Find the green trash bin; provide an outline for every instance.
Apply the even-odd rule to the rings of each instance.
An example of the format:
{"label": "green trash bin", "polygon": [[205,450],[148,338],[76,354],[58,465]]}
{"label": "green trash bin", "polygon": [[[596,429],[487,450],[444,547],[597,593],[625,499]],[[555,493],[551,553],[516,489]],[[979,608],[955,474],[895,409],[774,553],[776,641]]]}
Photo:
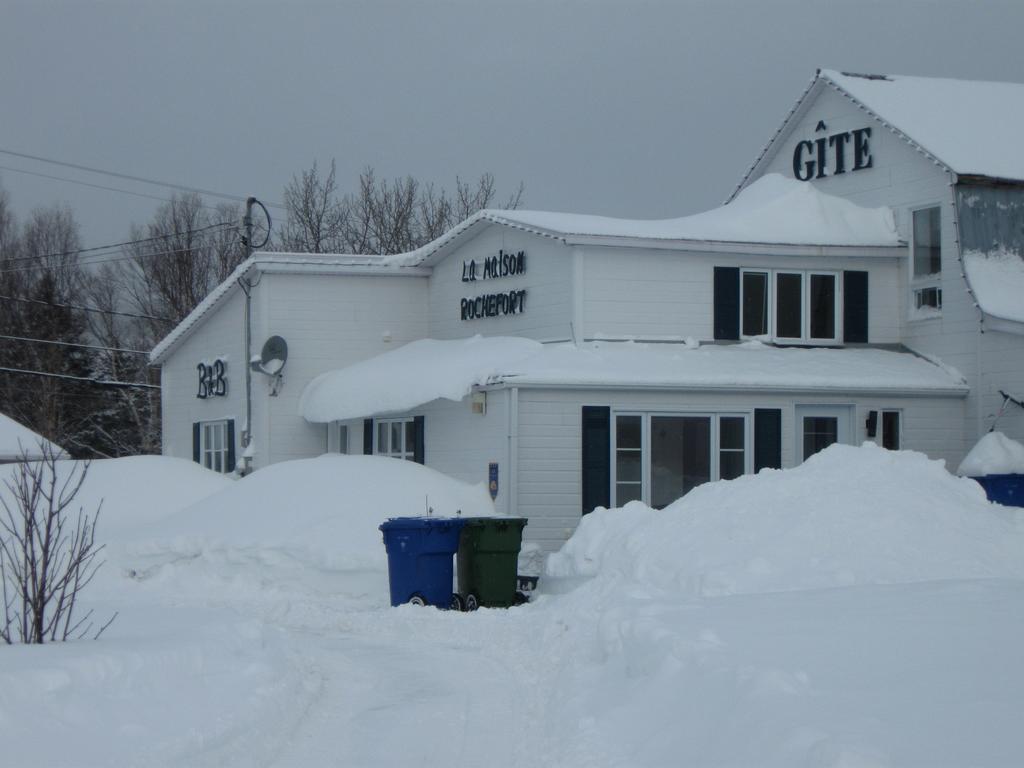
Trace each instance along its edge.
{"label": "green trash bin", "polygon": [[457,556],[457,578],[458,592],[465,610],[474,610],[478,607],[509,607],[523,601],[517,595],[517,568],[523,529],[528,522],[526,518],[497,518],[467,518],[462,528]]}

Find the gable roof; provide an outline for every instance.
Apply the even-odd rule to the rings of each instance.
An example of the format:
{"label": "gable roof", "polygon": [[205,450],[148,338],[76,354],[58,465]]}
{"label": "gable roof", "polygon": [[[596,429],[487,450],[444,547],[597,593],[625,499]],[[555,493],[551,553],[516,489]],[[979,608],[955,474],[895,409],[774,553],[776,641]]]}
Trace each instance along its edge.
{"label": "gable roof", "polygon": [[149,356],[150,365],[158,365],[213,312],[239,288],[238,280],[252,271],[288,274],[346,275],[361,274],[391,274],[421,277],[428,275],[427,271],[383,263],[382,257],[370,255],[292,253],[281,252],[258,252],[237,266],[235,270],[206,296],[195,308],[154,347]]}
{"label": "gable roof", "polygon": [[1020,126],[1024,124],[1024,84],[896,75],[870,75],[823,69],[818,72],[728,199],[733,200],[766,163],[775,146],[789,134],[788,128],[808,110],[823,89],[832,87],[924,155],[956,174],[1024,182],[1024,147],[1020,140]]}

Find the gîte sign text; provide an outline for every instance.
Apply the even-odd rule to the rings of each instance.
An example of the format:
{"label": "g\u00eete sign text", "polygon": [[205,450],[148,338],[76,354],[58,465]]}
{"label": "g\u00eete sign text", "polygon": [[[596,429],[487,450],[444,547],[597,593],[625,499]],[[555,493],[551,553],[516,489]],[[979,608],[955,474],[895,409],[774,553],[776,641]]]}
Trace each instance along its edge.
{"label": "g\u00eete sign text", "polygon": [[[793,153],[793,170],[795,178],[799,180],[817,179],[844,174],[847,170],[858,171],[874,167],[869,144],[871,133],[871,127],[865,127],[850,131],[840,132],[810,140],[804,140],[797,143]],[[819,121],[815,132],[827,131],[824,121]]]}

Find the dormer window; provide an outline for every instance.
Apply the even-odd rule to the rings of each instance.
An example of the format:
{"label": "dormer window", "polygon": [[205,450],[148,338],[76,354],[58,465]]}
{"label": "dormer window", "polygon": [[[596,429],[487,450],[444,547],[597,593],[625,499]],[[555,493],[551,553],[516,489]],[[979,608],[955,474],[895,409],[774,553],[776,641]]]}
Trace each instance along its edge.
{"label": "dormer window", "polygon": [[941,224],[940,207],[935,206],[912,211],[912,275],[911,279],[912,301],[911,306],[915,317],[922,318],[938,314],[942,307],[941,270]]}

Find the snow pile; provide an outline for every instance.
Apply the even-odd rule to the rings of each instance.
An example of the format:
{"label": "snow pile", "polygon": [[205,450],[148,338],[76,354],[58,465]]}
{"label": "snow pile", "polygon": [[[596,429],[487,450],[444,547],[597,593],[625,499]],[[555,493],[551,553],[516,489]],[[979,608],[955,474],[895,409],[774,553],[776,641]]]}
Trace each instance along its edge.
{"label": "snow pile", "polygon": [[469,393],[474,385],[486,383],[496,371],[540,350],[541,344],[530,339],[511,337],[486,338],[476,336],[455,341],[420,340],[412,342],[398,349],[342,369],[322,374],[309,383],[300,398],[299,413],[309,421],[317,423],[363,417],[381,413],[405,411],[439,398],[459,401]]}
{"label": "snow pile", "polygon": [[959,475],[971,477],[983,477],[989,475],[1012,474],[1024,474],[1024,445],[999,432],[989,432],[981,438],[963,460],[958,470]]}
{"label": "snow pile", "polygon": [[44,438],[32,430],[0,412],[0,461],[10,461],[20,459],[26,452],[30,458],[38,458],[40,454],[40,443],[47,444],[52,447],[57,455],[63,454],[63,449]]}
{"label": "snow pile", "polygon": [[324,455],[316,458],[278,463],[262,469],[205,498],[174,516],[147,529],[145,538],[130,543],[128,555],[142,558],[179,559],[201,557],[263,563],[291,562],[303,568],[384,570],[386,555],[378,526],[389,517],[431,514],[446,517],[495,515],[493,503],[483,484],[468,486],[417,463],[376,456]]}
{"label": "snow pile", "polygon": [[1020,300],[1024,292],[1024,261],[1019,254],[1001,248],[988,253],[977,251],[966,251],[963,255],[963,262],[968,281],[984,313],[1000,318],[1024,323],[1024,303]]}
{"label": "snow pile", "polygon": [[819,589],[872,584],[899,584],[933,580],[1002,577],[1024,578],[1024,529],[1016,518],[988,502],[978,483],[948,474],[942,463],[915,452],[891,452],[869,443],[857,448],[835,444],[791,471],[766,471],[732,481],[705,484],[660,512],[635,503],[618,510],[599,510],[584,518],[575,535],[548,563],[549,576],[624,577],[645,587],[691,596],[711,596]]}
{"label": "snow pile", "polygon": [[891,210],[887,208],[864,208],[848,200],[823,193],[816,186],[775,174],[766,174],[747,187],[729,204],[704,212],[684,217],[664,220],[629,220],[590,215],[537,211],[488,210],[484,212],[490,220],[572,235],[703,241],[823,245],[897,246],[899,241]]}

